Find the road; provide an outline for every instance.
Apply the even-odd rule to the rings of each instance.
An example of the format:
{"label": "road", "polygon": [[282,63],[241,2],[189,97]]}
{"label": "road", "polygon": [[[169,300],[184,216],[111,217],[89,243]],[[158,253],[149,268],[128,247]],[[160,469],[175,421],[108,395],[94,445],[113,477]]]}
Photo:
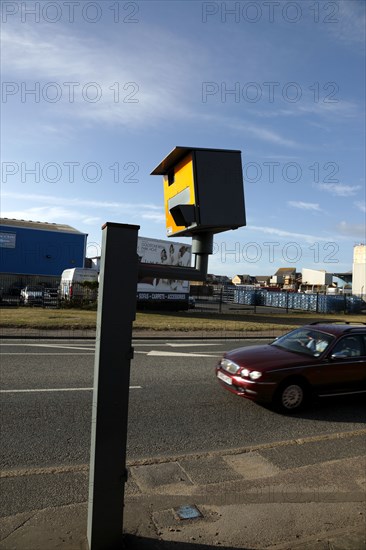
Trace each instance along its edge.
{"label": "road", "polygon": [[[291,417],[285,417],[224,391],[214,377],[214,365],[224,351],[242,345],[252,345],[259,340],[234,341],[230,340],[138,340],[134,342],[135,353],[131,374],[128,443],[128,459],[130,463],[149,458],[177,456],[192,453],[205,453],[330,434],[356,432],[365,427],[366,415],[361,400],[347,399],[317,403],[309,410]],[[86,479],[89,457],[94,352],[93,341],[20,341],[4,340],[1,346],[1,377],[0,396],[2,425],[1,438],[1,468],[5,473],[2,493],[8,495],[3,503],[7,514],[20,512],[29,509],[71,502],[79,502],[86,499]],[[47,490],[40,491],[40,477],[51,472],[54,474]]]}

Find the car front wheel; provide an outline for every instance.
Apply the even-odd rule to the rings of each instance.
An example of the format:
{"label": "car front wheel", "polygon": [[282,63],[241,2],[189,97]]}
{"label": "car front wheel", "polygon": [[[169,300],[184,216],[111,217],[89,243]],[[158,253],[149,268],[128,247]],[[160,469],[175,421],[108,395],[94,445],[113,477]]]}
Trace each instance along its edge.
{"label": "car front wheel", "polygon": [[275,402],[276,407],[282,412],[287,413],[291,413],[296,412],[300,410],[304,407],[306,400],[307,396],[307,392],[304,384],[300,382],[296,381],[288,381],[281,386],[278,391],[276,395]]}

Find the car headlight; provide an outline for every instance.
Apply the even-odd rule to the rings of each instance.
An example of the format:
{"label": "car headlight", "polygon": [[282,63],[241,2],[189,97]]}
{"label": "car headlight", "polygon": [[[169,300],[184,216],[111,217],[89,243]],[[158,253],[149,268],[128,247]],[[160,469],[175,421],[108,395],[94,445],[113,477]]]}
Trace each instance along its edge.
{"label": "car headlight", "polygon": [[233,374],[236,374],[238,371],[240,367],[236,364],[228,359],[224,358],[220,361],[220,366],[225,370]]}
{"label": "car headlight", "polygon": [[262,375],[262,373],[258,371],[251,371],[248,369],[242,369],[242,370],[240,373],[241,377],[246,378],[250,378],[251,380],[255,380],[259,379]]}
{"label": "car headlight", "polygon": [[255,380],[259,379],[262,375],[262,372],[256,371],[251,371],[249,374],[249,376],[251,380]]}
{"label": "car headlight", "polygon": [[247,369],[242,369],[241,373],[240,374],[241,376],[245,378],[249,377],[250,371]]}

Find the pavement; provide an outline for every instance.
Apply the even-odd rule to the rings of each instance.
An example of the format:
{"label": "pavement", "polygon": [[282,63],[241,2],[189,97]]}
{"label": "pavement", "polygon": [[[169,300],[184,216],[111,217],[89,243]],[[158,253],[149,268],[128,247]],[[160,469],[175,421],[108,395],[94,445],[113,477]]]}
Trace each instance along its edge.
{"label": "pavement", "polygon": [[[202,454],[175,456],[130,462],[126,487],[121,550],[210,550],[218,548],[225,550],[239,549],[252,550],[362,550],[366,549],[366,428],[355,432],[307,437],[300,440],[261,445],[254,447]],[[24,511],[19,514],[1,519],[0,550],[87,550],[87,501],[52,508]],[[27,473],[21,475],[55,475],[50,467],[49,472]],[[88,485],[88,473],[86,467],[81,482]]]}

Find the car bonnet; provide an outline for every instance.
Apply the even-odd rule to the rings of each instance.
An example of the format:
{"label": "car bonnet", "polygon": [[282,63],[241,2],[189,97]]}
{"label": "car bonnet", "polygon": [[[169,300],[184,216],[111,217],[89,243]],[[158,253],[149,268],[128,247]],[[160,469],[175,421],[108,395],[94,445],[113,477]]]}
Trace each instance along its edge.
{"label": "car bonnet", "polygon": [[268,345],[253,346],[235,349],[225,354],[226,358],[234,362],[240,366],[250,369],[261,370],[270,370],[292,366],[296,366],[317,362],[318,358],[311,357],[304,354],[300,354],[279,348],[273,345],[266,344]]}

